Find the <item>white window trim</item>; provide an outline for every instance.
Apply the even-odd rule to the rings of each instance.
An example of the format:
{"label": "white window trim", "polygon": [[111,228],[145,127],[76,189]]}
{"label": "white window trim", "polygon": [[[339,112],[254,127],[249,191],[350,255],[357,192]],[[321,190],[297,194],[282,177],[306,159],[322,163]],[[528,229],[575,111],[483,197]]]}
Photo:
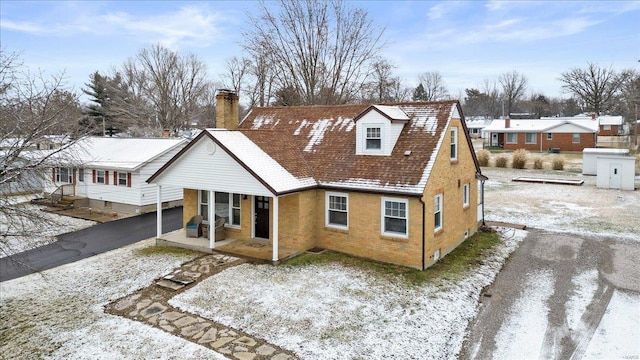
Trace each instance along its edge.
{"label": "white window trim", "polygon": [[[56,182],[59,183],[63,183],[68,184],[72,183],[73,179],[73,170],[69,168],[61,167],[57,168],[56,169]],[[62,169],[64,169],[67,176],[67,181],[63,181],[62,176]]]}
{"label": "white window trim", "polygon": [[[126,172],[117,172],[117,185],[127,187],[128,185],[128,173]],[[124,176],[124,184],[122,184],[120,183],[121,177],[123,174]]]}
{"label": "white window trim", "polygon": [[[506,133],[506,143],[509,144],[517,144],[518,140],[518,138],[517,133]],[[514,135],[515,137],[515,141],[509,141],[509,135]]]}
{"label": "white window trim", "polygon": [[[106,184],[106,171],[104,170],[96,170],[96,183],[99,184]],[[102,173],[102,182],[99,181],[100,177],[100,173]]]}
{"label": "white window trim", "polygon": [[[536,144],[537,142],[537,133],[525,133],[525,144]],[[530,143],[527,139],[529,134],[533,134],[533,141],[531,142]]]}
{"label": "white window trim", "polygon": [[[198,190],[198,214],[208,219],[205,221],[209,221],[208,216],[210,212],[209,210],[209,206],[211,206],[211,202],[209,198],[209,194],[208,190]],[[203,203],[202,200],[202,193],[203,191],[207,192],[207,197],[208,199],[206,204],[207,206],[207,214],[202,214],[201,211]]]}
{"label": "white window trim", "polygon": [[[443,195],[442,193],[437,195],[434,198],[434,232],[436,232],[440,231],[443,227],[444,220],[443,211],[444,206],[443,201]],[[440,224],[437,228],[435,225],[435,214],[439,212],[440,214]],[[436,212],[435,207],[436,204],[439,204],[439,208],[438,212]]]}
{"label": "white window trim", "polygon": [[463,185],[463,206],[464,208],[468,208],[470,203],[469,196],[470,198],[470,184],[468,183]]}
{"label": "white window trim", "polygon": [[[229,199],[230,202],[229,207],[229,217],[230,221],[227,225],[227,227],[236,228],[240,229],[242,222],[242,196],[241,194],[233,193],[228,193],[230,194]],[[234,209],[238,209],[240,214],[240,219],[239,224],[233,224],[233,213]],[[235,195],[239,196],[238,207],[234,207],[233,200],[234,195]]]}
{"label": "white window trim", "polygon": [[[580,133],[573,133],[572,136],[572,143],[575,144],[579,144],[581,142],[581,138]],[[576,135],[578,136],[578,140],[577,142],[575,141]]]}
{"label": "white window trim", "polygon": [[85,175],[84,168],[80,168],[77,170],[78,178],[78,182],[84,183],[85,182],[85,178],[84,180]]}
{"label": "white window trim", "polygon": [[[454,126],[452,126],[450,130],[450,139],[452,140],[450,146],[450,161],[454,161],[458,160],[458,155],[459,149],[458,142],[459,144],[458,137],[458,127]],[[455,148],[455,156],[451,150],[451,149]]]}
{"label": "white window trim", "polygon": [[553,140],[553,134],[551,133],[547,133],[547,140]]}
{"label": "white window trim", "polygon": [[[381,234],[387,236],[399,238],[409,238],[409,204],[407,199],[402,198],[398,198],[382,197],[381,200]],[[385,231],[385,216],[386,218],[385,209],[385,202],[397,202],[405,204],[405,210],[406,232],[405,234],[394,232],[389,232]]]}
{"label": "white window trim", "polygon": [[[347,230],[349,227],[349,197],[347,193],[329,192],[325,192],[325,226],[327,227],[340,229]],[[345,225],[330,223],[329,211],[330,211],[330,196],[345,197],[346,199],[346,205],[347,223],[345,227]],[[337,209],[333,211],[338,211]]]}
{"label": "white window trim", "polygon": [[[386,141],[385,140],[387,128],[381,123],[373,123],[369,124],[365,124],[362,129],[362,150],[363,154],[368,155],[383,155],[385,152]],[[367,129],[377,128],[380,129],[380,149],[367,149]]]}

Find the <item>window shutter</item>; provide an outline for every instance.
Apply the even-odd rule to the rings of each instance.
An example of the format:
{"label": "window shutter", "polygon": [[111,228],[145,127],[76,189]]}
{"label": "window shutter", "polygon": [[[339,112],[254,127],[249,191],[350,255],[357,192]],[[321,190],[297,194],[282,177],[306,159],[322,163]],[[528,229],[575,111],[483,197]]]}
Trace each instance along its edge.
{"label": "window shutter", "polygon": [[54,168],[52,168],[52,180],[55,184],[56,180],[56,169]]}
{"label": "window shutter", "polygon": [[72,178],[72,184],[75,185],[76,185],[76,169],[73,169]]}
{"label": "window shutter", "polygon": [[109,172],[107,171],[105,171],[105,185],[108,185],[109,183]]}
{"label": "window shutter", "polygon": [[117,171],[114,171],[113,174],[113,185],[116,186],[118,185],[118,175]]}
{"label": "window shutter", "polygon": [[127,187],[131,187],[131,173],[127,173]]}
{"label": "window shutter", "polygon": [[92,182],[95,183],[96,183],[96,170],[94,170],[96,169],[92,170]]}

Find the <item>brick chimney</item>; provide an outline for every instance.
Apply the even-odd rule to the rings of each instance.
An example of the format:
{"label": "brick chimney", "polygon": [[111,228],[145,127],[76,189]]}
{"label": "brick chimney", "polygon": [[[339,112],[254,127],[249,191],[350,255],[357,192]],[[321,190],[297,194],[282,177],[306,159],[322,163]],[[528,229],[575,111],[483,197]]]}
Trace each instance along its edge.
{"label": "brick chimney", "polygon": [[510,128],[510,119],[511,118],[507,117],[505,119],[505,128]]}
{"label": "brick chimney", "polygon": [[235,91],[226,89],[219,89],[216,98],[216,128],[222,128],[230,130],[236,130],[239,123],[239,106],[238,102],[239,98]]}

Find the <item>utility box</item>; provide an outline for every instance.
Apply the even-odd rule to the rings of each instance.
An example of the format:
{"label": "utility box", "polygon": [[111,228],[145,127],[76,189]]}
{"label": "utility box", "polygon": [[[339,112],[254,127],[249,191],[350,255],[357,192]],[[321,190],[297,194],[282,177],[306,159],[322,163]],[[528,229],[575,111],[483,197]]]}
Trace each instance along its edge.
{"label": "utility box", "polygon": [[597,188],[627,190],[635,190],[635,157],[623,156],[599,156],[597,159]]}
{"label": "utility box", "polygon": [[583,168],[582,175],[597,175],[597,157],[602,156],[626,156],[630,153],[628,149],[615,149],[593,148],[585,148],[583,151]]}

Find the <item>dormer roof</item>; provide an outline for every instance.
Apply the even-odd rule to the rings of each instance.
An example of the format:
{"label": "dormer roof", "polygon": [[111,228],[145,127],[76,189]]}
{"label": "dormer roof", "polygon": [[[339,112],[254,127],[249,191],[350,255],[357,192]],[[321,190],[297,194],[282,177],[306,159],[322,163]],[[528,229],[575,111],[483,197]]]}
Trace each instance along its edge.
{"label": "dormer roof", "polygon": [[365,110],[354,118],[354,121],[357,121],[365,115],[371,111],[376,111],[388,119],[392,122],[408,122],[410,119],[408,115],[398,106],[382,105],[371,105]]}

